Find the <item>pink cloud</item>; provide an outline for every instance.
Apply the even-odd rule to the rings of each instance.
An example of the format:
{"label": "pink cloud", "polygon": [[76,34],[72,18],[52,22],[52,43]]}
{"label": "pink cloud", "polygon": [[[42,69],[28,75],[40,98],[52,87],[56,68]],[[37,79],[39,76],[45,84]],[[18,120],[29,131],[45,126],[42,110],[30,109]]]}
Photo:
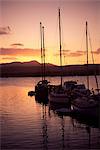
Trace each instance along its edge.
{"label": "pink cloud", "polygon": [[2,55],[16,56],[40,56],[41,54],[41,53],[40,49],[34,49],[24,48],[26,49],[18,48],[1,48],[0,51],[0,55],[4,56]]}
{"label": "pink cloud", "polygon": [[0,27],[0,35],[4,35],[9,34],[11,30],[9,26],[5,27]]}

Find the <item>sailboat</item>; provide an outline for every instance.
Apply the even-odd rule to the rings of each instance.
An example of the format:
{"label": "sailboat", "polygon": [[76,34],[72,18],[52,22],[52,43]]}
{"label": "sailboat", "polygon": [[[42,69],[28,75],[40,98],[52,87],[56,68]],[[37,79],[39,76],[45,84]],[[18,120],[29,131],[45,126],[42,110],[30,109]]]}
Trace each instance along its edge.
{"label": "sailboat", "polygon": [[35,99],[39,101],[47,102],[48,98],[48,83],[49,83],[45,78],[45,52],[44,37],[44,25],[43,27],[41,21],[40,23],[40,29],[41,43],[41,68],[42,76],[42,80],[39,81],[35,87]]}
{"label": "sailboat", "polygon": [[[98,94],[93,94],[95,93],[86,95],[84,94],[83,96],[79,97],[72,101],[72,109],[79,113],[79,114],[83,115],[87,117],[99,118],[100,110],[100,94],[98,89]],[[87,87],[89,90],[89,82],[88,67],[88,32],[87,28],[88,30],[88,24],[86,20],[86,43],[87,59]],[[97,82],[97,77],[96,80]],[[98,88],[98,83],[97,86]]]}
{"label": "sailboat", "polygon": [[61,35],[61,28],[60,13],[60,8],[59,10],[59,46],[60,52],[59,50],[60,54],[59,53],[60,57],[60,72],[61,70],[60,83],[61,81],[60,85],[54,86],[51,90],[49,94],[49,102],[58,103],[64,103],[62,104],[66,103],[64,104],[69,103],[69,97],[68,96],[64,91],[62,84],[62,50]]}

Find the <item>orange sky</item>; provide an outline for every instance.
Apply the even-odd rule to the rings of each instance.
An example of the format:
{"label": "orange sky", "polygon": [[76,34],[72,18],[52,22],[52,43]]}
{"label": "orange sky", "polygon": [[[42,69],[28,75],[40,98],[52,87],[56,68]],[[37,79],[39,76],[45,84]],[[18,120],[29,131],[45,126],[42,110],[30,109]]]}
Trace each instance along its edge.
{"label": "orange sky", "polygon": [[[30,0],[19,0],[21,1],[16,0],[12,1],[13,0],[4,0],[0,2],[0,6],[1,10],[0,15],[0,45],[1,49],[0,56],[0,63],[3,63],[17,61],[29,61],[34,60],[41,61],[40,50],[40,21],[42,22],[45,28],[45,38],[46,58],[46,62],[57,64],[59,64],[59,48],[58,25],[58,7],[62,8],[61,9],[61,15],[62,37],[62,46],[64,51],[63,60],[63,64],[82,64],[86,63],[85,32],[85,24],[86,20],[88,21],[90,37],[91,37],[92,47],[94,53],[95,63],[100,63],[99,56],[100,58],[100,28],[99,30],[100,24],[100,1],[91,0],[93,1],[87,0],[59,0]],[[90,49],[89,45],[89,62],[92,63],[91,60]]]}

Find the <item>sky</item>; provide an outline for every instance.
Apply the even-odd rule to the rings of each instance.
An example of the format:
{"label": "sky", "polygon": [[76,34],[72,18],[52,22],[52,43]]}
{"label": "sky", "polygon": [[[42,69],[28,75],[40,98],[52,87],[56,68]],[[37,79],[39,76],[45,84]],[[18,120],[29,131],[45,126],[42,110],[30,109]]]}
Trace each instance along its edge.
{"label": "sky", "polygon": [[62,49],[63,65],[82,64],[86,64],[86,48],[85,25],[88,20],[88,35],[89,35],[88,39],[89,63],[92,63],[91,48],[94,55],[95,63],[100,63],[100,6],[100,1],[94,0],[0,0],[0,63],[14,62],[17,61],[23,62],[35,60],[41,62],[40,47],[41,49],[40,40],[40,21],[44,27],[44,34],[45,48],[46,62],[55,64],[59,65],[59,41],[58,18],[58,7],[61,11],[61,25],[62,45]]}

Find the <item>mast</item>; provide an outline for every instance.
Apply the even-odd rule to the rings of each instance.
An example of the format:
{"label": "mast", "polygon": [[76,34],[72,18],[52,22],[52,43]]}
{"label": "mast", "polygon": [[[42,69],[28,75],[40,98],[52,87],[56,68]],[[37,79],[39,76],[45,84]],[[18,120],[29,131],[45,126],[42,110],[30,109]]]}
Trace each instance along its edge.
{"label": "mast", "polygon": [[59,41],[60,53],[60,64],[61,76],[61,88],[62,86],[62,52],[61,49],[62,51],[61,40],[61,26],[60,13],[60,8],[59,10]]}
{"label": "mast", "polygon": [[41,44],[41,68],[42,80],[43,82],[43,50],[42,45],[43,47],[42,42],[42,23],[40,21],[40,32]]}
{"label": "mast", "polygon": [[88,66],[88,32],[87,34],[88,24],[86,20],[86,45],[87,57],[87,87],[89,90],[89,79]]}
{"label": "mast", "polygon": [[[96,83],[97,89],[98,95],[99,93],[99,86],[97,77],[96,72],[95,70],[94,74]],[[92,50],[92,46],[90,36],[89,34],[89,39],[91,50],[92,58],[93,64],[95,64],[93,54]]]}
{"label": "mast", "polygon": [[43,37],[43,80],[45,80],[45,52],[44,39],[44,26],[42,27]]}

